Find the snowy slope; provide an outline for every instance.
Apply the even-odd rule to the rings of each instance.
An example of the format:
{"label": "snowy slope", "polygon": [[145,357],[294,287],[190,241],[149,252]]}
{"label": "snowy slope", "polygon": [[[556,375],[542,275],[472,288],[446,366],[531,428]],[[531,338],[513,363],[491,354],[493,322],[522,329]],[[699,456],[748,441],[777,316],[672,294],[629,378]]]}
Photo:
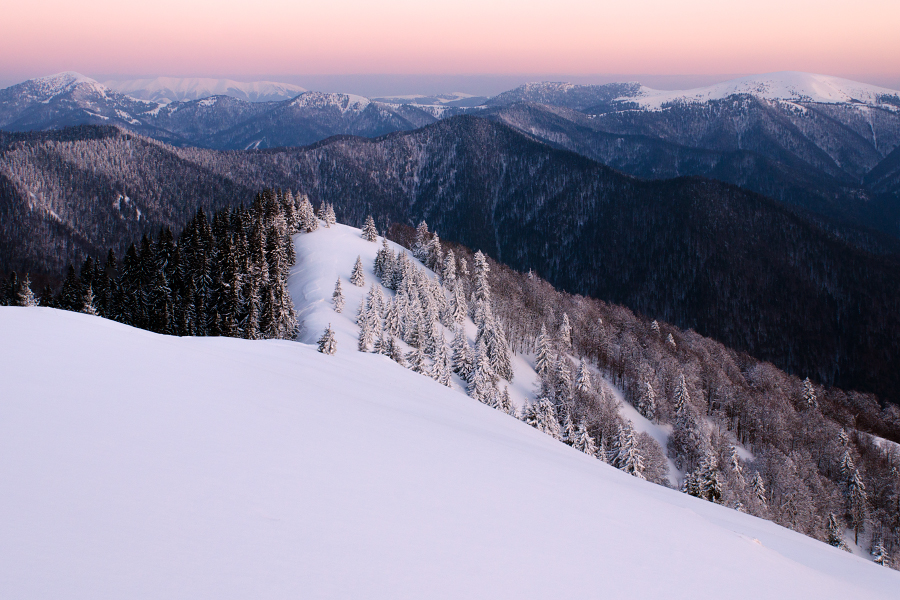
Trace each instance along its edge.
{"label": "snowy slope", "polygon": [[332,358],[303,343],[164,337],[89,316],[53,310],[0,307],[0,362],[4,387],[0,411],[0,589],[4,598],[546,598],[561,597],[698,598],[894,598],[900,575],[770,523],[632,478],[547,437],[518,421],[379,357],[342,346]]}
{"label": "snowy slope", "polygon": [[900,92],[836,77],[808,73],[787,71],[760,75],[754,75],[696,89],[677,91],[661,91],[643,87],[634,95],[630,95],[619,99],[624,101],[635,102],[645,109],[658,109],[668,103],[700,103],[712,100],[720,100],[736,94],[747,94],[769,100],[780,100],[800,102],[880,104],[884,97],[900,98]]}
{"label": "snowy slope", "polygon": [[121,93],[137,98],[166,104],[177,101],[196,100],[212,96],[223,95],[230,96],[251,102],[280,101],[293,98],[306,90],[298,85],[268,81],[242,82],[226,79],[157,77],[153,79],[115,80],[106,81],[104,85]]}

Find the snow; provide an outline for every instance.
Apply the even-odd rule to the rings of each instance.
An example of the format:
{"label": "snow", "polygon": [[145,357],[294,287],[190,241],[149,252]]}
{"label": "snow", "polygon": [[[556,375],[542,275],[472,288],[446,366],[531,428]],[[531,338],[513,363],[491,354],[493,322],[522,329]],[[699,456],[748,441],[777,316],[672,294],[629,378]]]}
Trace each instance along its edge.
{"label": "snow", "polygon": [[303,343],[161,336],[86,315],[41,308],[1,307],[0,312],[0,362],[5,391],[0,407],[0,529],[0,585],[4,598],[404,598],[699,597],[742,598],[894,598],[900,582],[899,574],[767,522],[638,480],[586,456],[513,419],[372,354],[360,353],[341,345],[336,356],[326,356]]}
{"label": "snow", "polygon": [[305,92],[294,99],[291,104],[292,106],[318,108],[337,107],[343,115],[348,112],[360,112],[370,104],[370,100],[364,97],[352,94],[309,92]]}
{"label": "snow", "polygon": [[226,95],[253,102],[260,101],[273,101],[290,99],[305,91],[305,88],[291,84],[270,81],[242,82],[226,79],[157,77],[153,79],[113,80],[104,83],[109,88],[138,99],[150,100],[166,104],[177,101],[190,101],[218,95]]}
{"label": "snow", "polygon": [[642,87],[636,96],[619,99],[623,101],[635,102],[643,108],[657,110],[669,103],[701,103],[706,101],[723,99],[735,94],[747,94],[767,100],[779,100],[797,102],[879,104],[879,96],[900,96],[900,92],[836,77],[807,73],[786,71],[761,75],[753,75],[697,89],[678,91],[661,91]]}
{"label": "snow", "polygon": [[[560,597],[697,598],[895,598],[900,574],[776,525],[634,478],[583,454],[502,413],[375,354],[356,352],[355,311],[374,278],[370,267],[380,243],[365,242],[356,229],[337,225],[294,237],[298,258],[288,285],[304,327],[299,342],[161,336],[88,315],[43,308],[0,307],[0,482],[0,588],[3,598],[324,598],[553,598]],[[339,342],[334,357],[318,353],[313,343],[330,322]],[[668,434],[622,405],[623,414],[659,441]],[[367,286],[358,289],[347,280],[357,255],[362,256]],[[344,313],[334,313],[330,300],[336,276],[343,277]],[[514,357],[524,385],[528,356]]]}

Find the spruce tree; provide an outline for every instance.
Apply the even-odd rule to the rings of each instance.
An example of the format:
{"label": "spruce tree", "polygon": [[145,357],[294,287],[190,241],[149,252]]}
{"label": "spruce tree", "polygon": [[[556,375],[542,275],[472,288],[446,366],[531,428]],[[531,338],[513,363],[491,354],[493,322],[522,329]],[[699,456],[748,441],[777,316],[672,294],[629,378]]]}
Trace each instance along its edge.
{"label": "spruce tree", "polygon": [[680,379],[674,391],[673,406],[675,412],[676,418],[681,419],[685,418],[687,416],[690,403],[690,399],[684,374],[681,374]]}
{"label": "spruce tree", "polygon": [[38,306],[34,295],[31,289],[30,279],[27,273],[19,284],[17,292],[17,305],[23,307],[31,307]]}
{"label": "spruce tree", "polygon": [[865,526],[867,505],[867,496],[866,489],[859,472],[857,469],[853,469],[847,483],[848,513],[850,517],[850,523],[854,530],[855,542],[858,545],[858,537],[860,532],[864,530]]}
{"label": "spruce tree", "polygon": [[656,398],[654,390],[650,382],[646,380],[643,390],[639,397],[637,408],[640,413],[649,420],[653,421],[656,417]]}
{"label": "spruce tree", "polygon": [[327,226],[336,225],[336,218],[333,205],[329,203],[326,206],[325,218],[324,220]]}
{"label": "spruce tree", "polygon": [[85,292],[83,301],[83,305],[80,312],[87,314],[97,316],[98,312],[95,305],[95,299],[93,293],[92,287],[88,286],[87,290]]}
{"label": "spruce tree", "polygon": [[318,351],[328,355],[335,355],[337,347],[335,336],[330,324],[330,323],[318,342]]}
{"label": "spruce tree", "polygon": [[763,507],[767,507],[767,491],[766,489],[760,473],[757,470],[751,483],[754,495]]}
{"label": "spruce tree", "polygon": [[887,567],[891,566],[888,554],[882,541],[879,540],[872,548],[873,561],[877,564]]}
{"label": "spruce tree", "polygon": [[834,513],[830,513],[827,520],[826,527],[826,542],[830,545],[844,550],[849,552],[850,550],[843,539],[841,532],[841,528]]}
{"label": "spruce tree", "polygon": [[554,361],[554,353],[551,340],[547,334],[546,327],[542,324],[539,336],[536,341],[536,347],[535,370],[540,378],[547,378]]}
{"label": "spruce tree", "polygon": [[345,300],[342,290],[340,277],[338,277],[335,286],[333,293],[332,298],[335,313],[341,313],[343,309]]}
{"label": "spruce tree", "polygon": [[643,459],[637,446],[637,442],[634,430],[630,422],[625,421],[624,424],[620,424],[618,430],[618,444],[619,448],[615,466],[621,470],[641,479],[644,479],[643,472],[644,468]]}
{"label": "spruce tree", "polygon": [[572,345],[571,332],[572,330],[569,319],[568,314],[564,312],[559,331],[559,336],[563,349],[567,350],[571,350]]}
{"label": "spruce tree", "polygon": [[363,267],[360,255],[358,257],[352,271],[350,280],[352,284],[358,287],[363,287],[365,284],[365,280],[364,276]]}
{"label": "spruce tree", "polygon": [[365,222],[361,235],[364,239],[370,242],[377,242],[378,232],[374,220],[371,215],[368,215]]}
{"label": "spruce tree", "polygon": [[571,444],[576,449],[592,457],[597,457],[598,450],[596,444],[588,431],[584,421],[580,421],[574,435],[574,439]]}
{"label": "spruce tree", "polygon": [[814,389],[809,377],[806,377],[802,383],[802,395],[804,406],[807,409],[817,408],[818,404],[817,397]]}
{"label": "spruce tree", "polygon": [[586,363],[582,357],[580,362],[578,372],[575,381],[575,390],[581,393],[588,393],[591,389],[591,377]]}

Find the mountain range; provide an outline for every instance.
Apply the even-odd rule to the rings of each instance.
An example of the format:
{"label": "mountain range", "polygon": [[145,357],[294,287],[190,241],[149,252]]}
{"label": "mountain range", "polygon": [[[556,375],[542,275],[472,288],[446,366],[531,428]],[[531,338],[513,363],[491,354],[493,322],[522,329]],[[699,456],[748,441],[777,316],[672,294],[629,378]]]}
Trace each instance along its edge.
{"label": "mountain range", "polygon": [[[296,97],[277,101],[249,102],[251,89],[262,94],[266,84],[247,84],[228,93],[229,82],[161,79],[146,85],[129,81],[119,87],[146,98],[159,89],[183,91],[159,96],[164,102],[137,99],[72,72],[28,81],[0,91],[0,128],[9,131],[43,130],[82,124],[111,124],[175,145],[227,150],[309,145],[338,134],[374,137],[398,131],[409,131],[464,112],[500,121],[537,140],[582,154],[631,175],[651,180],[696,175],[728,182],[801,208],[823,218],[821,224],[827,227],[834,221],[900,237],[900,191],[893,152],[900,144],[900,92],[831,77],[799,73],[782,73],[744,78],[695,90],[664,93],[633,83],[588,86],[559,83],[527,84],[484,101],[457,94],[370,99],[350,94],[307,92],[284,87],[283,93],[299,92]],[[187,91],[199,95],[225,90],[226,94],[188,100]]]}

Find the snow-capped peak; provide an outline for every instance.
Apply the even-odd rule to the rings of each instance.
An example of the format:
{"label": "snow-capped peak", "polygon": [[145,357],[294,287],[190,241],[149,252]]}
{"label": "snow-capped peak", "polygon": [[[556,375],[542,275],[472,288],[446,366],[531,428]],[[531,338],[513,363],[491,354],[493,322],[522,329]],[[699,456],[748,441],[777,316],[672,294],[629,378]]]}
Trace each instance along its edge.
{"label": "snow-capped peak", "polygon": [[635,96],[619,98],[637,103],[645,109],[658,109],[669,103],[701,103],[706,101],[723,99],[736,94],[746,94],[768,100],[780,100],[798,102],[879,104],[884,96],[891,97],[900,96],[898,91],[831,76],[800,72],[787,71],[749,76],[691,90],[665,91],[656,90],[642,86]]}
{"label": "snow-capped peak", "polygon": [[291,105],[298,107],[323,108],[331,106],[337,107],[342,113],[351,112],[359,112],[366,108],[371,102],[368,98],[352,94],[312,92],[305,92],[294,99]]}
{"label": "snow-capped peak", "polygon": [[177,101],[191,101],[213,96],[229,96],[250,102],[281,101],[293,98],[307,90],[297,85],[269,81],[243,82],[227,79],[158,77],[153,79],[113,80],[105,82],[107,86],[119,92],[138,99],[149,100],[165,104]]}
{"label": "snow-capped peak", "polygon": [[19,85],[26,85],[30,87],[33,93],[40,96],[44,99],[49,99],[58,95],[69,91],[80,86],[91,88],[104,96],[107,90],[104,86],[93,79],[73,71],[67,71],[43,77],[37,78],[27,81]]}

